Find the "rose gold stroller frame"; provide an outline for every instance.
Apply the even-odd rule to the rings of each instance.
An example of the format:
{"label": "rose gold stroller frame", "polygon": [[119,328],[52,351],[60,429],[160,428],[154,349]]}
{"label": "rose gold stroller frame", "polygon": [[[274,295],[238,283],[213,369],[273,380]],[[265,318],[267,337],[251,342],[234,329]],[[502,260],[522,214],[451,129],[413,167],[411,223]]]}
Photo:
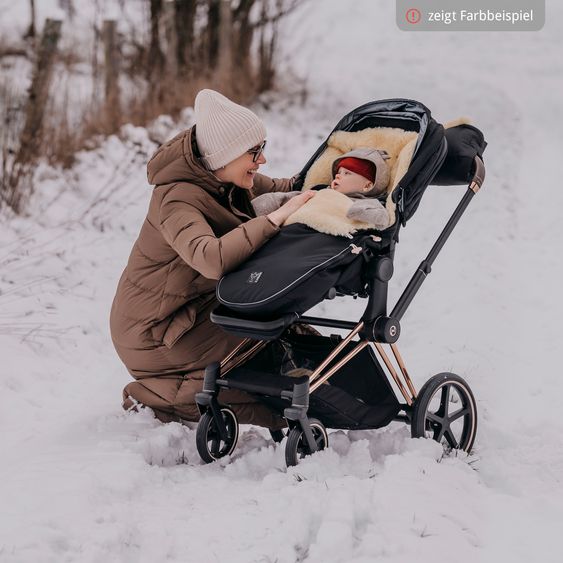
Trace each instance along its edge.
{"label": "rose gold stroller frame", "polygon": [[[404,381],[403,382],[386,353],[383,347],[380,343],[363,340],[358,342],[354,349],[351,351],[324,374],[322,373],[323,369],[318,368],[310,375],[311,385],[310,390],[312,392],[325,382],[351,359],[368,345],[372,345],[375,349],[385,364],[387,369],[400,392],[404,398],[408,406],[412,406],[417,394],[411,379],[395,344],[390,345],[392,350],[398,363],[400,371]],[[331,361],[351,339],[350,336],[343,340],[327,359]]]}
{"label": "rose gold stroller frame", "polygon": [[[330,364],[361,330],[364,324],[360,322],[337,346],[322,363],[309,375],[311,393],[324,383],[350,360],[367,346],[371,344],[375,349],[385,364],[392,378],[407,404],[411,406],[415,399],[417,394],[398,349],[397,344],[391,344],[390,346],[397,362],[404,381],[402,381],[384,349],[380,343],[360,340],[352,350],[327,370]],[[247,337],[220,363],[222,376],[241,365],[267,345],[268,341],[254,341]],[[249,346],[253,341],[253,345]]]}
{"label": "rose gold stroller frame", "polygon": [[352,350],[328,369],[327,369],[330,364],[364,327],[364,323],[360,321],[347,337],[343,339],[333,351],[329,355],[310,375],[310,391],[313,392],[339,370],[350,360],[367,346],[372,345],[375,349],[385,364],[392,378],[400,392],[404,398],[408,406],[412,406],[417,394],[411,379],[407,371],[396,344],[391,344],[390,346],[397,362],[404,382],[401,379],[381,344],[377,342],[371,342],[367,340],[360,340]]}
{"label": "rose gold stroller frame", "polygon": [[[223,375],[242,364],[248,359],[260,351],[260,350],[267,345],[268,341],[256,341],[250,338],[245,338],[229,355],[224,358],[220,364],[221,372]],[[247,350],[243,349],[253,342],[255,345],[249,346]]]}

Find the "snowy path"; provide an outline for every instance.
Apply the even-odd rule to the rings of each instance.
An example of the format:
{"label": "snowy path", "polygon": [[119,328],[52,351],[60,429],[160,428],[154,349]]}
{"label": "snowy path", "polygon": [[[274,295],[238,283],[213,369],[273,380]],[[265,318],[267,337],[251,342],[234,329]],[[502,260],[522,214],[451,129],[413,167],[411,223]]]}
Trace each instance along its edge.
{"label": "snowy path", "polygon": [[[290,174],[297,170],[339,118],[351,108],[370,99],[408,96],[425,102],[441,122],[467,114],[487,133],[487,183],[472,203],[404,319],[400,348],[418,387],[433,373],[451,369],[469,380],[479,403],[480,425],[474,456],[444,458],[436,443],[409,439],[408,428],[397,424],[375,432],[332,432],[331,448],[286,471],[282,447],[274,447],[260,430],[248,427],[233,458],[211,466],[202,466],[195,450],[195,431],[176,424],[161,425],[146,414],[122,414],[119,405],[120,390],[130,380],[113,353],[108,333],[108,314],[115,286],[145,212],[150,193],[143,166],[154,146],[143,129],[127,128],[122,141],[112,138],[64,174],[45,168],[33,216],[0,223],[0,429],[0,499],[0,562],[131,562],[154,561],[312,562],[433,561],[444,556],[460,561],[562,561],[557,544],[563,524],[563,424],[555,401],[563,392],[557,351],[563,310],[557,294],[563,266],[556,252],[563,230],[557,213],[563,202],[555,174],[563,122],[560,98],[563,82],[554,24],[538,34],[409,34],[393,29],[393,3],[367,0],[345,3],[317,0],[306,3],[287,25],[292,43],[286,54],[294,72],[306,74],[311,93],[304,107],[275,101],[265,117],[269,132],[267,173]],[[461,189],[429,189],[415,218],[402,233],[391,300],[396,298],[462,195]],[[319,307],[319,311],[348,318],[361,314],[361,303],[337,301]]]}

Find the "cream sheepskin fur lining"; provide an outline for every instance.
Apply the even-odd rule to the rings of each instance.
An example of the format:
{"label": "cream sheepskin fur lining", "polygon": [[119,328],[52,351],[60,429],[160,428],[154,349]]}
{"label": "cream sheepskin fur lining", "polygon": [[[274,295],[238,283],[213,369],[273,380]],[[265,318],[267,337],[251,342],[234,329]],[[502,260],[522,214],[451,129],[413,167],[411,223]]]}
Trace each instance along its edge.
{"label": "cream sheepskin fur lining", "polygon": [[405,131],[399,128],[377,127],[355,132],[337,131],[332,134],[327,142],[327,148],[309,169],[304,182],[303,191],[319,184],[329,184],[332,179],[331,171],[334,160],[343,154],[359,147],[367,147],[386,150],[390,157],[387,163],[390,168],[390,180],[386,190],[388,195],[385,206],[388,212],[391,226],[395,220],[395,205],[391,198],[391,193],[407,170],[410,164],[418,135],[417,132]]}
{"label": "cream sheepskin fur lining", "polygon": [[353,233],[360,229],[370,229],[370,224],[348,218],[347,213],[353,202],[349,197],[341,193],[331,189],[324,189],[317,192],[316,195],[290,216],[283,224],[288,225],[295,223],[302,223],[320,232],[333,235],[351,237]]}
{"label": "cream sheepskin fur lining", "polygon": [[454,120],[447,122],[443,125],[445,129],[452,128],[461,125],[466,124],[470,124],[473,122],[470,118],[462,116]]}
{"label": "cream sheepskin fur lining", "polygon": [[[411,162],[418,135],[419,133],[398,128],[376,127],[354,132],[336,131],[328,139],[326,149],[310,168],[306,176],[302,190],[307,190],[318,184],[329,184],[332,179],[332,164],[336,158],[347,152],[360,147],[367,147],[386,150],[390,158],[386,161],[390,168],[390,180],[386,189],[387,195],[385,206],[389,215],[389,226],[395,223],[395,204],[391,197],[401,178],[405,175]],[[369,225],[347,218],[346,214],[352,203],[348,197],[340,198],[325,194],[325,190],[321,190],[318,194],[288,218],[285,224],[300,222],[327,234],[349,236],[359,229],[369,228]],[[445,129],[472,122],[468,117],[461,117],[444,124]],[[343,194],[329,190],[339,196]],[[326,213],[326,217],[320,216]]]}

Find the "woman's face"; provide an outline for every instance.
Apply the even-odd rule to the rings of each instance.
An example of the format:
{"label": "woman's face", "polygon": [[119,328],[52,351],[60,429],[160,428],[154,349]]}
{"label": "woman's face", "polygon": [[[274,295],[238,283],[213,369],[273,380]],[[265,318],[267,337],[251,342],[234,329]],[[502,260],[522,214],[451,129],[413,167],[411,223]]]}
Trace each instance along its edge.
{"label": "woman's face", "polygon": [[229,182],[243,189],[252,189],[254,182],[254,176],[261,165],[266,163],[266,158],[264,157],[263,150],[259,152],[260,146],[250,148],[250,150],[221,168],[213,172],[222,182]]}

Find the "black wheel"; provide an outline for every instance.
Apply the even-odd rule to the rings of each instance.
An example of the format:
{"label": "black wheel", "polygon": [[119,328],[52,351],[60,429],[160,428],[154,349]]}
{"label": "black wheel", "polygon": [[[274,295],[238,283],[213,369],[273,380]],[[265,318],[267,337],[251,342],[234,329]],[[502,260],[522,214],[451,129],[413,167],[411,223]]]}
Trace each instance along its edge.
{"label": "black wheel", "polygon": [[426,437],[442,443],[446,451],[457,449],[470,452],[475,439],[477,426],[477,411],[474,397],[467,383],[460,377],[451,373],[441,373],[430,378],[421,389],[415,402],[411,424],[411,434],[412,438]]}
{"label": "black wheel", "polygon": [[198,452],[204,462],[209,463],[231,454],[234,450],[237,444],[239,428],[237,418],[233,411],[227,408],[221,408],[221,413],[227,428],[227,439],[222,441],[215,421],[211,412],[207,411],[200,419],[197,429],[196,436],[196,444]]}
{"label": "black wheel", "polygon": [[[300,459],[312,453],[307,443],[306,439],[300,426],[296,426],[289,431],[285,452],[286,464],[288,467],[297,465]],[[309,422],[312,430],[313,436],[316,442],[318,451],[322,450],[328,447],[328,434],[323,424],[318,419],[310,418]]]}
{"label": "black wheel", "polygon": [[287,435],[286,434],[283,430],[279,429],[280,430],[274,430],[270,429],[269,431],[272,439],[275,443],[281,443],[285,437]]}

